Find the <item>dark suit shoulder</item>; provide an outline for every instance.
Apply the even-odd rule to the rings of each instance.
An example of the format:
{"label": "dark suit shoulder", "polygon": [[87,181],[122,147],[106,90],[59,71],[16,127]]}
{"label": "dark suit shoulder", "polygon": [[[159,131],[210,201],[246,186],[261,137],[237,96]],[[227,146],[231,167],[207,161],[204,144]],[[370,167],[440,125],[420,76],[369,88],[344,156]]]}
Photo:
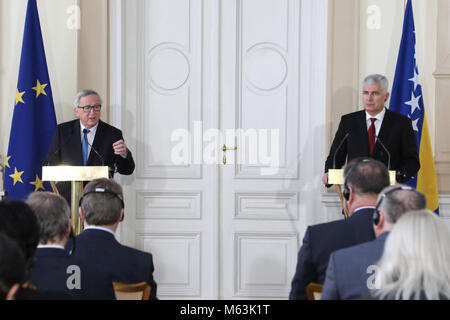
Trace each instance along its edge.
{"label": "dark suit shoulder", "polygon": [[332,221],[318,224],[310,226],[309,228],[311,237],[320,236],[322,236],[327,232],[334,230],[338,230],[345,227],[349,220],[334,220],[336,221]]}
{"label": "dark suit shoulder", "polygon": [[411,123],[411,119],[404,115],[397,112],[386,109],[386,113],[385,117],[387,116],[389,117],[394,121],[398,123],[398,122]]}
{"label": "dark suit shoulder", "polygon": [[365,112],[365,110],[360,110],[358,111],[357,111],[349,113],[346,114],[341,117],[342,121],[353,120],[357,118],[363,117]]}
{"label": "dark suit shoulder", "polygon": [[145,252],[141,250],[127,246],[120,244],[120,245],[124,251],[125,250],[131,254],[132,254],[138,257],[143,258],[151,258],[151,253]]}
{"label": "dark suit shoulder", "polygon": [[[411,120],[406,116],[394,111],[392,111],[386,108],[386,112],[385,117],[391,118],[393,121],[397,121],[410,122]],[[350,113],[346,114],[341,117],[342,121],[352,121],[356,119],[357,118],[365,118],[365,110],[360,110]]]}
{"label": "dark suit shoulder", "polygon": [[350,258],[359,255],[357,254],[363,252],[361,253],[373,252],[373,249],[379,246],[380,243],[375,240],[371,240],[373,241],[370,241],[355,245],[351,247],[340,249],[334,252],[333,254],[336,260],[343,260],[345,261]]}
{"label": "dark suit shoulder", "polygon": [[314,225],[309,227],[310,238],[314,239],[318,238],[322,241],[333,242],[334,237],[338,243],[342,243],[346,237],[348,237],[351,231],[357,238],[369,236],[373,238],[374,237],[372,229],[372,219],[373,209],[367,208],[353,214],[350,218],[343,220],[338,220]]}
{"label": "dark suit shoulder", "polygon": [[[121,130],[107,123],[100,120],[98,124],[99,128],[102,128],[99,130],[103,130],[107,132],[115,134],[122,134]],[[71,130],[78,124],[76,123],[80,121],[79,119],[76,119],[62,123],[57,126],[59,130]]]}
{"label": "dark suit shoulder", "polygon": [[122,135],[122,131],[119,129],[107,123],[100,120],[99,123],[99,127],[103,128],[101,129],[107,131],[108,131],[113,133]]}
{"label": "dark suit shoulder", "polygon": [[79,122],[79,119],[76,119],[69,121],[58,124],[57,129],[60,130],[66,131],[67,130],[72,130],[76,124],[76,122]]}
{"label": "dark suit shoulder", "polygon": [[[86,248],[90,247],[94,243],[102,243],[103,248],[109,247],[117,252],[113,258],[121,259],[126,258],[130,260],[145,261],[151,261],[152,257],[150,253],[146,252],[130,247],[123,245],[115,239],[114,235],[102,230],[89,229],[85,230],[76,237],[77,245]],[[77,252],[75,249],[75,255]]]}

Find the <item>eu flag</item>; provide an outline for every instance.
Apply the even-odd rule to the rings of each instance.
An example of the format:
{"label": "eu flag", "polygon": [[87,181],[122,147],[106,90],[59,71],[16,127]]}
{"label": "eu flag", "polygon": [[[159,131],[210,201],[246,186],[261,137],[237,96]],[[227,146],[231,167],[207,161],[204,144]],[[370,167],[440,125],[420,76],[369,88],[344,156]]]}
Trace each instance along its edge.
{"label": "eu flag", "polygon": [[414,21],[411,0],[408,0],[405,12],[402,37],[398,57],[395,75],[389,109],[400,113],[407,116],[411,119],[419,151],[419,155],[421,166],[419,172],[406,183],[425,194],[427,202],[427,208],[439,214],[439,209],[437,183],[434,162],[423,100],[422,87],[417,64],[415,48],[416,43]]}
{"label": "eu flag", "polygon": [[42,38],[36,0],[29,0],[27,8],[18,81],[7,157],[5,167],[5,190],[9,199],[25,199],[31,191],[46,190],[42,180],[41,169],[53,135],[56,128],[56,120],[52,95]]}

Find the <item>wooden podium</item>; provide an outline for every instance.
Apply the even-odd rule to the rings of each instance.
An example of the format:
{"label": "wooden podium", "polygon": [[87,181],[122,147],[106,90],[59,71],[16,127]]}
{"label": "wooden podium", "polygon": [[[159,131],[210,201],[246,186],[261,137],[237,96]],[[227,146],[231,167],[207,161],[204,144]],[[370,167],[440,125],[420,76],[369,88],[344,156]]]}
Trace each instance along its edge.
{"label": "wooden podium", "polygon": [[58,193],[55,182],[67,181],[71,181],[71,216],[74,235],[81,233],[83,227],[81,221],[78,210],[79,208],[79,200],[83,191],[83,182],[101,178],[109,178],[108,166],[42,166],[42,180],[51,182],[54,193]]}
{"label": "wooden podium", "polygon": [[[331,184],[336,185],[336,186],[343,210],[344,210],[344,217],[347,218],[349,217],[349,213],[346,210],[344,203],[343,193],[342,192],[341,185],[343,185],[345,181],[344,176],[344,169],[329,169],[328,174],[328,183]],[[394,170],[389,170],[390,184],[395,186],[396,182],[396,174]]]}

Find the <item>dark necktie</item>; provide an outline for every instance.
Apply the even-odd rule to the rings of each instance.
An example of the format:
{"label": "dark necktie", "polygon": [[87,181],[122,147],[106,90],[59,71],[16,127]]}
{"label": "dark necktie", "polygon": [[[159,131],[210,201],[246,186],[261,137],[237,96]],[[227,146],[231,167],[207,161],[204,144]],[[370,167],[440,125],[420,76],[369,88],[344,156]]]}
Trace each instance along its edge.
{"label": "dark necktie", "polygon": [[82,143],[83,162],[83,165],[86,165],[87,160],[88,156],[88,147],[87,134],[91,131],[89,130],[85,130],[84,133],[84,135]]}
{"label": "dark necktie", "polygon": [[374,122],[378,119],[374,118],[370,118],[371,122],[371,124],[368,130],[369,144],[369,152],[370,156],[372,156],[375,143],[375,127]]}

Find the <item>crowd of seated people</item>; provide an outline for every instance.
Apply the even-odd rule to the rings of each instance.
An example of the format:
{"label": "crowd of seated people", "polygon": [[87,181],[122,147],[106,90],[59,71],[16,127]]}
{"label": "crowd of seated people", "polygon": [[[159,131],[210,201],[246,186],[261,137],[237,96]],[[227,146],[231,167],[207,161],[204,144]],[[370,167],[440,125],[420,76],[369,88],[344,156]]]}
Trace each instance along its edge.
{"label": "crowd of seated people", "polygon": [[[406,185],[389,186],[388,174],[384,165],[373,159],[357,159],[349,164],[345,170],[345,205],[351,214],[350,218],[309,227],[299,252],[296,273],[292,281],[290,299],[306,299],[306,286],[312,282],[323,284],[322,300],[372,299],[424,299],[433,300],[450,298],[450,232],[442,220],[434,213],[425,209],[426,205],[425,195]],[[113,283],[147,283],[151,286],[150,299],[157,299],[157,285],[153,278],[154,268],[152,254],[122,245],[116,240],[115,233],[125,214],[122,187],[112,179],[96,179],[87,184],[80,199],[79,212],[85,228],[77,237],[73,236],[69,205],[63,197],[49,192],[32,192],[26,201],[5,200],[0,202],[0,299],[32,300],[55,299],[111,300],[116,299]]]}
{"label": "crowd of seated people", "polygon": [[154,268],[152,254],[119,244],[115,237],[115,232],[124,215],[124,205],[122,187],[112,179],[96,179],[87,184],[82,193],[79,212],[85,228],[78,236],[73,237],[69,205],[63,197],[49,192],[32,192],[26,201],[7,200],[0,202],[0,246],[1,250],[0,259],[0,299],[32,300],[55,299],[111,300],[116,299],[113,282],[128,284],[146,282],[151,286],[150,299],[157,299],[157,285],[153,278]]}
{"label": "crowd of seated people", "polygon": [[391,186],[379,179],[389,174],[384,165],[373,159],[355,159],[348,164],[344,171],[344,203],[351,215],[349,219],[329,222],[308,227],[299,252],[296,272],[292,280],[290,299],[295,300],[307,299],[306,291],[309,284],[321,286],[321,300],[378,299],[420,299],[433,300],[450,298],[450,232],[442,220],[433,212],[425,210],[426,204],[425,196],[411,187],[399,184]]}

